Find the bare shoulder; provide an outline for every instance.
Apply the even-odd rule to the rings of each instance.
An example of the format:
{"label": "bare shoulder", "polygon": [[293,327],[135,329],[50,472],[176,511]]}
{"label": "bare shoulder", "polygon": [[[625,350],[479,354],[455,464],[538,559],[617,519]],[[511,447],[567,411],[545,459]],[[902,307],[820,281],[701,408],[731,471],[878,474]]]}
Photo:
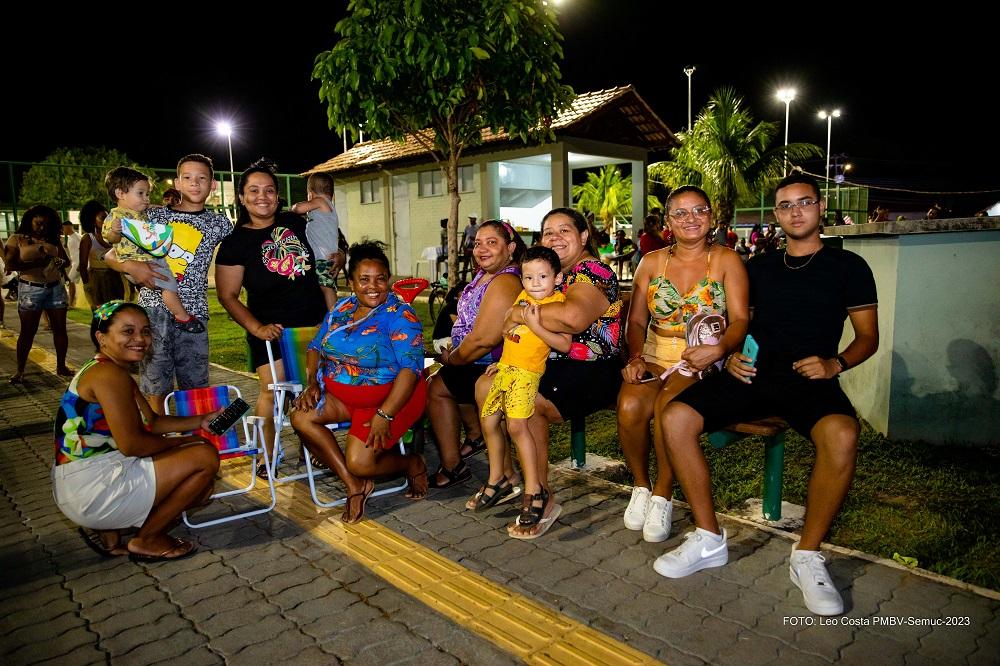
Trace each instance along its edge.
{"label": "bare shoulder", "polygon": [[670,255],[670,247],[665,247],[645,254],[640,261],[640,269],[645,262],[647,267],[646,270],[652,273],[659,273]]}
{"label": "bare shoulder", "polygon": [[78,391],[80,396],[88,400],[94,400],[98,394],[108,394],[112,392],[131,391],[135,383],[133,379],[126,370],[111,362],[100,362],[95,364],[85,372],[78,382]]}
{"label": "bare shoulder", "polygon": [[516,274],[510,273],[503,273],[493,278],[487,286],[483,298],[483,303],[492,302],[496,299],[503,300],[508,307],[522,287],[520,279]]}
{"label": "bare shoulder", "polygon": [[725,270],[734,270],[738,269],[741,273],[745,273],[744,263],[736,251],[727,247],[712,247],[712,253],[718,257],[716,264]]}

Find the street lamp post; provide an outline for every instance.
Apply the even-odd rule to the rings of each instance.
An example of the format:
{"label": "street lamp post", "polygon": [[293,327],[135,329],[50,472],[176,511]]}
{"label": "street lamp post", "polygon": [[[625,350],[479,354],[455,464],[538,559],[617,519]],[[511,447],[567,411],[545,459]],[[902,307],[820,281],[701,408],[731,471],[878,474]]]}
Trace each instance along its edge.
{"label": "street lamp post", "polygon": [[231,140],[232,130],[231,123],[223,121],[216,124],[216,129],[219,134],[226,137],[227,141],[228,152],[233,188],[233,210],[235,216],[236,208],[237,187],[236,182],[233,156]]}
{"label": "street lamp post", "polygon": [[788,172],[788,161],[787,150],[789,134],[789,126],[790,104],[795,98],[797,91],[793,88],[782,88],[777,91],[777,98],[785,103],[786,112],[785,115],[785,129],[784,144],[785,148],[784,171],[785,176]]}
{"label": "street lamp post", "polygon": [[687,131],[690,132],[692,128],[692,84],[691,77],[695,70],[695,66],[685,67],[683,70],[687,77],[688,81],[688,94],[687,117]]}
{"label": "street lamp post", "polygon": [[828,129],[827,136],[826,159],[826,169],[825,173],[826,179],[826,195],[828,199],[828,194],[830,175],[830,155],[831,147],[832,125],[832,118],[840,118],[841,112],[838,108],[830,112],[823,110],[818,111],[818,118],[827,120]]}

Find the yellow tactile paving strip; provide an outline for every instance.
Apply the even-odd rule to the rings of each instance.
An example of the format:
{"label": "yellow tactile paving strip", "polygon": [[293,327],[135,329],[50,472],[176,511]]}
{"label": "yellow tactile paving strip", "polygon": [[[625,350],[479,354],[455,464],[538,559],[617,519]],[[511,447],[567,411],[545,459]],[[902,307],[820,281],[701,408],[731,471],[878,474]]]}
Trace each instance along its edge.
{"label": "yellow tactile paving strip", "polygon": [[[400,590],[528,663],[545,665],[630,664],[659,664],[657,660],[627,645],[469,570],[372,520],[348,526],[336,519],[336,511],[319,510],[300,487],[282,486],[279,490],[277,513],[291,520],[317,538],[365,566]],[[29,358],[50,373],[55,371],[55,356],[43,349],[33,348]],[[16,338],[2,335],[0,341],[12,348]]]}
{"label": "yellow tactile paving strip", "polygon": [[659,662],[627,645],[510,590],[471,571],[372,520],[367,520],[355,525],[345,525],[328,513],[319,514],[306,493],[283,493],[278,511],[324,542],[364,565],[397,588],[525,661],[534,664],[655,664]]}

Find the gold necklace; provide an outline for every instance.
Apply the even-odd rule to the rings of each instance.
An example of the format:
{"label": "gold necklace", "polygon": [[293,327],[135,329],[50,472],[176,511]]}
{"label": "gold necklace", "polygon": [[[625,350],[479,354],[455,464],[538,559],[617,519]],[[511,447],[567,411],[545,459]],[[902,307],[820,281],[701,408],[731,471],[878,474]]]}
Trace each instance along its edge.
{"label": "gold necklace", "polygon": [[806,267],[813,259],[823,248],[822,246],[812,253],[809,258],[806,262],[799,266],[792,266],[787,262],[788,253],[786,250],[784,253],[783,258],[785,266],[791,270],[798,270]]}

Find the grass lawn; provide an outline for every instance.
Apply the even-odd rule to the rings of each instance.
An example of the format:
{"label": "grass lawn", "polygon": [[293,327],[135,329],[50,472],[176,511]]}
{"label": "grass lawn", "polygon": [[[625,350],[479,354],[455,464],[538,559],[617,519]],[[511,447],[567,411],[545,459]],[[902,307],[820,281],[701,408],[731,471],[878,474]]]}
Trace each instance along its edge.
{"label": "grass lawn", "polygon": [[[1000,446],[984,447],[939,446],[918,442],[892,442],[863,423],[856,477],[844,506],[827,538],[829,542],[889,558],[895,553],[916,558],[922,568],[1000,591],[1000,478]],[[757,438],[720,450],[705,446],[712,472],[716,507],[723,512],[740,508],[746,499],[761,496],[763,473],[763,443]],[[228,317],[210,289],[210,360],[233,369],[246,370],[245,332]],[[786,438],[784,500],[803,505],[815,451],[809,442],[791,431]],[[614,412],[605,410],[587,418],[588,451],[621,460]],[[553,425],[549,460],[556,461],[569,457],[569,424]],[[431,326],[426,300],[418,300],[413,306],[424,323],[425,338],[429,345]],[[71,320],[90,324],[90,310],[78,308],[69,311]],[[676,496],[684,498],[678,487]]]}

